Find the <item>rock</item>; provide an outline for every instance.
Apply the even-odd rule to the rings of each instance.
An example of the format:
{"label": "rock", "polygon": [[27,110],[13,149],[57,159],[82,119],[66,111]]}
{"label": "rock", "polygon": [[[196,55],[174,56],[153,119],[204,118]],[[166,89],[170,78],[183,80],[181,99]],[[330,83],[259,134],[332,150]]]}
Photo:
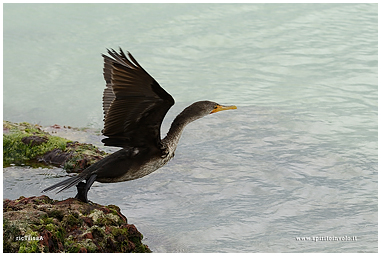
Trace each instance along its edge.
{"label": "rock", "polygon": [[27,137],[23,137],[21,140],[24,144],[29,145],[32,147],[38,145],[40,145],[47,142],[48,141],[48,137],[46,136],[29,136]]}
{"label": "rock", "polygon": [[141,243],[143,237],[133,224],[127,224],[127,218],[121,214],[119,207],[112,205],[104,206],[94,203],[88,204],[72,198],[61,201],[53,200],[48,197],[44,196],[24,198],[23,196],[16,200],[3,199],[3,252],[13,253],[14,252],[98,252],[102,253],[119,252],[151,252],[147,246]]}
{"label": "rock", "polygon": [[[52,165],[61,167],[68,172],[72,172],[79,173],[94,163],[106,156],[107,154],[91,144],[85,143],[74,142],[51,134],[43,130],[41,126],[30,124],[25,122],[21,123],[12,123],[7,121],[3,121],[3,167],[14,165],[28,165],[34,167],[38,167],[42,165]],[[60,129],[59,125],[55,125],[53,129]]]}
{"label": "rock", "polygon": [[101,159],[108,154],[100,150],[96,147],[91,144],[85,143],[81,143],[74,141],[76,142],[67,142],[65,150],[57,148],[47,152],[39,159],[45,163],[63,167],[68,173],[79,173],[88,167]]}

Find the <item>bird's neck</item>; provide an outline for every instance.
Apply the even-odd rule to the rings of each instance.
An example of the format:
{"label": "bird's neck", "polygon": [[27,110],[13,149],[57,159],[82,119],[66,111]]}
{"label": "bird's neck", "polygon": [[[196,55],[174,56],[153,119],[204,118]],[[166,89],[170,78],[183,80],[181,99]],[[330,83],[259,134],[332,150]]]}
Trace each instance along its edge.
{"label": "bird's neck", "polygon": [[173,152],[175,151],[178,143],[180,139],[182,133],[185,127],[190,123],[198,119],[200,117],[193,117],[186,114],[186,110],[185,110],[179,114],[174,120],[171,125],[171,126],[167,135],[163,140],[162,142]]}

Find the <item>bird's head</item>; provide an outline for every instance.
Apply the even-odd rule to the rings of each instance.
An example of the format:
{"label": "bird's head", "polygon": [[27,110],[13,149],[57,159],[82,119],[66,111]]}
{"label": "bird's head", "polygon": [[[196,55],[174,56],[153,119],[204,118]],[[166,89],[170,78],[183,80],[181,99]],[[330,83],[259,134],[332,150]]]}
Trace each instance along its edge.
{"label": "bird's head", "polygon": [[213,108],[210,112],[209,114],[215,113],[220,111],[233,109],[237,109],[237,107],[233,105],[229,106],[224,106],[214,102],[209,102],[213,104]]}
{"label": "bird's head", "polygon": [[235,106],[224,106],[219,104],[215,102],[207,101],[198,101],[187,107],[182,113],[183,116],[185,116],[189,117],[189,121],[192,121],[201,118],[210,114],[225,110],[233,109],[237,109],[237,107]]}
{"label": "bird's head", "polygon": [[235,106],[224,106],[219,104],[215,102],[207,101],[199,101],[192,104],[183,110],[175,119],[172,124],[169,132],[167,136],[174,134],[179,138],[182,130],[187,124],[210,114],[225,110],[234,109],[238,108]]}

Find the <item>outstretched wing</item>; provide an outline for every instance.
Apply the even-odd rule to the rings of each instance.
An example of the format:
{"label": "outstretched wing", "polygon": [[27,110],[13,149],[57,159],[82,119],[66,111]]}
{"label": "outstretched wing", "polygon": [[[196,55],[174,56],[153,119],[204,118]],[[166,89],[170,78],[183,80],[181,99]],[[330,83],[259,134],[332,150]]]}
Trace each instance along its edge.
{"label": "outstretched wing", "polygon": [[131,147],[140,147],[155,146],[160,148],[160,127],[165,115],[174,103],[174,99],[142,68],[129,52],[127,52],[129,60],[121,48],[119,54],[112,49],[107,51],[111,57],[102,54],[104,61],[104,77],[106,82],[106,86],[103,96],[104,124],[103,135],[108,136],[101,141],[107,146],[113,146],[126,148]]}

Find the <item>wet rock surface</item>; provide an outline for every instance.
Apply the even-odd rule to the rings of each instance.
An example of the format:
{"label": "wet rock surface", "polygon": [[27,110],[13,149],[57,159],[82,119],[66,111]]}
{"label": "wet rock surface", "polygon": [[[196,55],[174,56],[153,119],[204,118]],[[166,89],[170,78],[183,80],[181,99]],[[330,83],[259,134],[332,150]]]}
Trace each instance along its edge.
{"label": "wet rock surface", "polygon": [[74,141],[76,142],[67,142],[64,150],[57,148],[47,152],[43,156],[38,159],[48,164],[62,167],[69,173],[79,173],[91,165],[103,158],[107,154],[91,144],[85,143],[81,143]]}
{"label": "wet rock surface", "polygon": [[52,165],[63,168],[68,172],[80,173],[80,172],[107,155],[107,153],[99,149],[91,144],[68,140],[64,138],[52,135],[60,129],[75,129],[73,128],[62,128],[57,125],[51,126],[50,133],[44,130],[42,126],[26,123],[14,123],[3,120],[3,166],[6,167],[12,165],[47,166]]}
{"label": "wet rock surface", "polygon": [[15,200],[3,199],[3,252],[120,252],[151,252],[149,248],[141,242],[143,237],[133,224],[127,224],[127,218],[121,214],[119,207],[112,205],[105,206],[93,203],[88,204],[72,198],[61,201],[53,200],[48,197],[43,195],[38,197],[21,197]]}

